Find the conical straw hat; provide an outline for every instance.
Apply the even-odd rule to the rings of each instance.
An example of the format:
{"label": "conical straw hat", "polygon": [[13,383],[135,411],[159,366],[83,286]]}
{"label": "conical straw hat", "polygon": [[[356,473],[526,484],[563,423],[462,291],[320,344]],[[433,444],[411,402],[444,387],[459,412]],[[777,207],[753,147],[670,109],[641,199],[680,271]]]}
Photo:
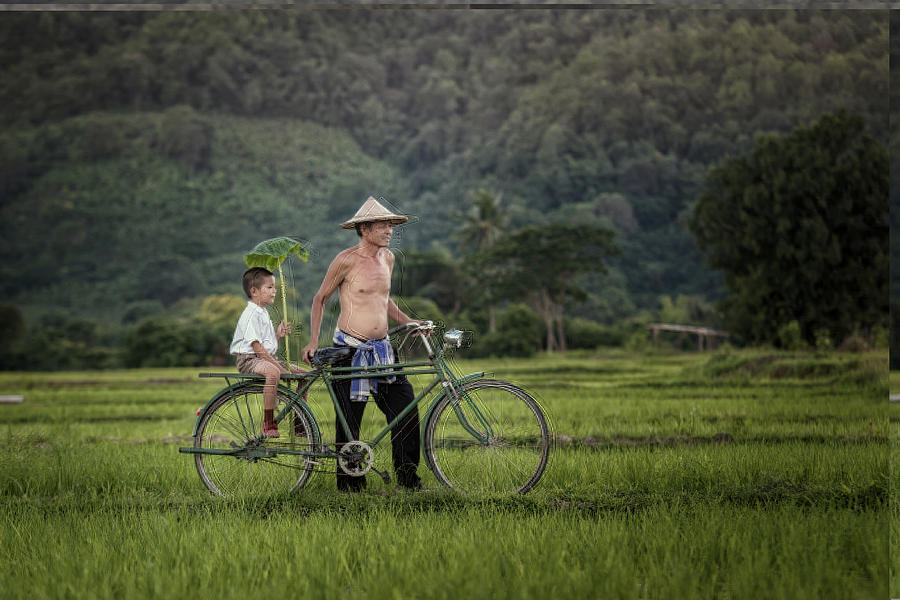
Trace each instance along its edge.
{"label": "conical straw hat", "polygon": [[356,225],[360,223],[380,221],[390,221],[392,225],[398,225],[408,221],[408,217],[392,213],[376,200],[370,196],[351,219],[341,224],[340,227],[347,229],[353,229]]}

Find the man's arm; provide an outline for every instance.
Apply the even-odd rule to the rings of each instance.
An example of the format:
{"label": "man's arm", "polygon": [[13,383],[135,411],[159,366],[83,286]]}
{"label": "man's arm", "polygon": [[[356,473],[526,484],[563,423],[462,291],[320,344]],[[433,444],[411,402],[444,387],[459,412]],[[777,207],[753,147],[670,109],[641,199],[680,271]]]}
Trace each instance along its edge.
{"label": "man's arm", "polygon": [[388,317],[399,324],[404,324],[412,321],[419,322],[419,320],[411,318],[399,308],[390,297],[388,300],[388,309],[387,311]]}
{"label": "man's arm", "polygon": [[[388,298],[387,312],[388,318],[391,319],[399,324],[404,324],[410,322],[417,322],[421,323],[422,321],[418,319],[414,319],[410,317],[397,306],[391,297]],[[387,250],[387,261],[392,274],[395,258],[393,254],[390,250]]]}
{"label": "man's arm", "polygon": [[318,291],[313,298],[310,315],[310,342],[302,349],[301,357],[307,364],[311,364],[309,356],[318,349],[319,335],[325,304],[329,298],[344,280],[349,266],[349,260],[346,256],[345,252],[341,252],[333,261],[329,267]]}

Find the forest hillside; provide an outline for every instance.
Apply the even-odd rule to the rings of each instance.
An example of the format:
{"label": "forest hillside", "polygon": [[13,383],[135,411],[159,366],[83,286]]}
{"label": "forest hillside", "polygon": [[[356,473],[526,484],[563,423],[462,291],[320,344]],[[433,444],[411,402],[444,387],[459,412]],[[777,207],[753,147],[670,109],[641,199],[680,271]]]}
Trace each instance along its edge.
{"label": "forest hillside", "polygon": [[[462,228],[481,190],[498,200],[506,230],[562,222],[612,227],[620,254],[607,257],[608,272],[582,275],[585,296],[567,307],[568,314],[610,326],[641,314],[655,315],[676,301],[705,308],[726,292],[719,274],[706,266],[685,223],[710,168],[751,149],[760,133],[786,133],[840,108],[862,117],[871,136],[888,144],[889,27],[887,11],[591,10],[316,10],[3,13],[0,17],[0,270],[4,315],[21,313],[23,325],[3,328],[17,340],[53,323],[64,329],[68,318],[86,319],[99,344],[122,344],[128,329],[145,317],[177,311],[186,297],[196,307],[213,294],[240,294],[241,256],[262,238],[291,234],[310,243],[311,260],[292,269],[299,307],[306,307],[333,254],[356,238],[337,227],[371,194],[414,218],[396,233],[396,249],[412,263],[457,261],[472,250],[453,233]],[[438,296],[439,286],[423,281],[402,293],[432,300],[445,312],[462,309]]]}

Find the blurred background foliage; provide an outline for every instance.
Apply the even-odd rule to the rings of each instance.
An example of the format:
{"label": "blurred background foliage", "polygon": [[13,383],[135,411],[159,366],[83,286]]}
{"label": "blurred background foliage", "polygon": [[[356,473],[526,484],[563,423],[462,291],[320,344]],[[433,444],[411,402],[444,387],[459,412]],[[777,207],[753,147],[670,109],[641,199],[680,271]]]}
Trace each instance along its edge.
{"label": "blurred background foliage", "polygon": [[[77,368],[226,362],[234,312],[241,303],[242,255],[262,239],[289,234],[312,244],[311,261],[292,270],[294,321],[307,320],[308,305],[333,255],[357,239],[337,227],[371,194],[413,218],[394,233],[398,267],[393,288],[422,318],[438,317],[478,332],[470,352],[525,355],[548,347],[546,320],[528,298],[485,284],[502,276],[481,259],[495,243],[526,228],[568,223],[613,232],[615,250],[569,281],[579,293],[560,296],[563,314],[554,316],[554,330],[568,348],[637,344],[653,320],[726,327],[730,289],[722,272],[707,265],[687,224],[706,186],[709,170],[753,151],[760,136],[786,136],[842,109],[860,120],[861,133],[884,147],[896,143],[896,119],[890,122],[889,33],[895,24],[887,11],[796,10],[316,10],[3,13],[0,21],[0,272],[3,368]],[[838,326],[832,334],[863,337],[870,345],[887,336],[887,310],[883,305],[877,317]],[[785,314],[763,334],[738,335],[733,342],[783,344],[795,315]],[[800,344],[813,345],[829,335],[800,323]],[[888,229],[877,226],[873,234],[886,249]],[[668,345],[694,347],[675,336]]]}

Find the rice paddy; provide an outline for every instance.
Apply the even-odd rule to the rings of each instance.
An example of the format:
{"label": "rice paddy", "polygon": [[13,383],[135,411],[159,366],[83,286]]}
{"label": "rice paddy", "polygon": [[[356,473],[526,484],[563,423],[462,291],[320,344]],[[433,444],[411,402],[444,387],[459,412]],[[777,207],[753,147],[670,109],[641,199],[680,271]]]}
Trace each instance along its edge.
{"label": "rice paddy", "polygon": [[[251,595],[322,598],[883,598],[900,595],[898,504],[888,492],[900,483],[889,463],[898,457],[896,405],[888,405],[887,353],[817,355],[725,350],[714,354],[629,354],[605,351],[522,360],[456,361],[461,372],[484,370],[525,387],[539,400],[552,421],[555,445],[544,477],[530,494],[508,498],[464,496],[442,489],[423,463],[418,469],[430,491],[411,494],[370,474],[366,493],[339,495],[332,474],[315,472],[306,487],[293,494],[253,495],[227,501],[210,495],[199,479],[192,458],[177,451],[188,444],[197,411],[223,383],[197,377],[198,369],[0,374],[0,394],[22,394],[26,402],[0,406],[0,590],[9,598],[151,598],[188,596],[239,598]],[[314,412],[325,429],[333,426],[333,411],[321,389],[310,396]],[[362,431],[375,433],[383,426],[383,415],[370,405]],[[379,468],[391,470],[387,439],[375,452]]]}

